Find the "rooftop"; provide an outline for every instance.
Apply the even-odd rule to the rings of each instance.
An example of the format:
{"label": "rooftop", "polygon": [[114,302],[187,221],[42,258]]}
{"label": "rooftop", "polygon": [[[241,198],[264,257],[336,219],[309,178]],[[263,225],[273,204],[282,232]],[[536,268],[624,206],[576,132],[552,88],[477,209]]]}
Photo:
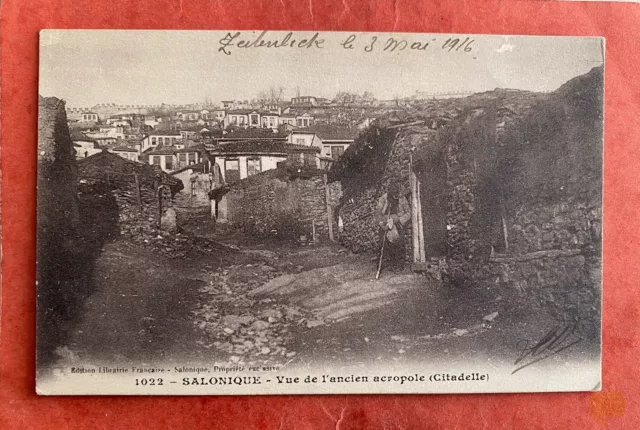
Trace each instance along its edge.
{"label": "rooftop", "polygon": [[210,151],[211,154],[287,154],[293,152],[319,152],[319,148],[300,145],[291,144],[278,140],[250,140],[248,141],[239,141],[224,143],[212,148]]}
{"label": "rooftop", "polygon": [[146,135],[151,136],[179,136],[181,135],[179,131],[173,130],[150,130],[145,133]]}
{"label": "rooftop", "polygon": [[290,132],[293,134],[315,134],[324,141],[354,141],[358,134],[358,131],[354,129],[349,128],[324,125],[318,125],[310,127],[295,129]]}

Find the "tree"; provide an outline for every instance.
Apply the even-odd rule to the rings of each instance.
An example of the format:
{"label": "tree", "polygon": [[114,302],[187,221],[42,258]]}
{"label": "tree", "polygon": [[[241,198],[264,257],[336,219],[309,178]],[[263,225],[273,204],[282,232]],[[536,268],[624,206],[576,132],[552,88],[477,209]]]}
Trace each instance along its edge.
{"label": "tree", "polygon": [[258,93],[258,99],[262,101],[267,101],[274,102],[278,103],[283,100],[285,90],[285,86],[275,86],[271,85],[268,90],[262,91]]}

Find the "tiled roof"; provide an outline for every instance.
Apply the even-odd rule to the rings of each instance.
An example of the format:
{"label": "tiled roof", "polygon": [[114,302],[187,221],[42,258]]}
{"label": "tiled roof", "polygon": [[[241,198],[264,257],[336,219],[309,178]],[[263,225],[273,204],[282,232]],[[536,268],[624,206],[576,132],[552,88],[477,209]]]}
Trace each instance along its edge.
{"label": "tiled roof", "polygon": [[343,141],[353,140],[358,136],[358,131],[354,129],[338,127],[327,125],[316,125],[316,126],[305,128],[295,129],[290,132],[293,134],[315,134],[324,141],[334,141],[338,140]]}
{"label": "tiled roof", "polygon": [[158,147],[153,150],[148,152],[144,151],[150,156],[155,155],[173,155],[173,154],[178,151],[174,148],[170,147]]}
{"label": "tiled roof", "polygon": [[301,145],[289,144],[283,141],[263,140],[250,140],[248,141],[240,141],[225,143],[223,143],[211,149],[210,153],[215,154],[287,154],[293,152],[319,152],[320,148]]}
{"label": "tiled roof", "polygon": [[173,152],[180,153],[187,153],[198,152],[202,152],[206,149],[205,148],[204,144],[197,144],[192,146],[183,148],[184,149],[178,149]]}
{"label": "tiled roof", "polygon": [[201,161],[200,163],[188,165],[181,168],[170,173],[172,175],[191,169],[198,172],[203,172],[204,170],[204,166],[205,162]]}
{"label": "tiled roof", "polygon": [[113,148],[112,151],[125,152],[138,152],[138,150],[134,148],[126,146],[120,146]]}
{"label": "tiled roof", "polygon": [[183,188],[182,181],[164,172],[157,167],[144,163],[128,160],[118,155],[103,150],[103,151],[77,161],[78,171],[78,176],[80,179],[87,178],[94,178],[98,176],[109,178],[116,174],[130,179],[134,173],[140,175],[142,181],[152,181],[158,178],[164,184],[171,186],[176,192]]}
{"label": "tiled roof", "polygon": [[252,113],[262,114],[264,113],[257,109],[238,109],[234,110],[229,110],[226,115],[246,115]]}
{"label": "tiled roof", "polygon": [[72,141],[96,142],[96,140],[85,135],[85,134],[78,130],[71,130],[70,136]]}
{"label": "tiled roof", "polygon": [[149,136],[159,136],[157,135],[164,136],[180,136],[180,132],[175,130],[152,130],[145,133],[145,134]]}

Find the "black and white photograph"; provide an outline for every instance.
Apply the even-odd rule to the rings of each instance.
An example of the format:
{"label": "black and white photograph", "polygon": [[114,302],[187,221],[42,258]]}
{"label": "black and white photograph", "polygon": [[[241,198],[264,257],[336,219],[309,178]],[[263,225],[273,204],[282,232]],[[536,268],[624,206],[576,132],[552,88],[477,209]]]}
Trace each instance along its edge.
{"label": "black and white photograph", "polygon": [[601,382],[601,343],[604,38],[594,37],[298,31],[52,30],[40,32],[37,222],[37,392],[42,395],[203,395],[599,391]]}

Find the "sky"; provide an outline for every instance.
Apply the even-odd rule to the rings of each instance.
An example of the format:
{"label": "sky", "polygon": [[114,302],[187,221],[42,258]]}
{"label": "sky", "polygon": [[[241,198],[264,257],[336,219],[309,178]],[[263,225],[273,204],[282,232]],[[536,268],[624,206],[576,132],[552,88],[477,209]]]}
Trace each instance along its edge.
{"label": "sky", "polygon": [[[500,88],[507,88],[551,92],[568,80],[603,64],[603,39],[594,37],[505,36],[398,33],[364,33],[320,32],[317,38],[323,40],[322,47],[242,48],[234,45],[239,40],[253,41],[261,31],[243,31],[226,50],[230,55],[220,51],[220,42],[229,31],[75,30],[43,30],[40,37],[40,94],[65,99],[68,107],[90,107],[98,103],[135,104],[180,104],[227,100],[250,100],[272,87],[284,87],[286,99],[299,94],[331,98],[339,91],[362,93],[367,90],[380,100],[409,96],[418,91],[433,93],[450,92],[477,92]],[[384,50],[384,44],[391,38],[408,41],[405,50]],[[288,32],[268,31],[263,40],[282,40]],[[449,38],[461,40],[457,49],[441,49]],[[311,38],[315,32],[295,32],[291,39]],[[353,34],[355,38],[352,49],[346,49],[340,44]],[[364,50],[374,39],[373,52]]]}

